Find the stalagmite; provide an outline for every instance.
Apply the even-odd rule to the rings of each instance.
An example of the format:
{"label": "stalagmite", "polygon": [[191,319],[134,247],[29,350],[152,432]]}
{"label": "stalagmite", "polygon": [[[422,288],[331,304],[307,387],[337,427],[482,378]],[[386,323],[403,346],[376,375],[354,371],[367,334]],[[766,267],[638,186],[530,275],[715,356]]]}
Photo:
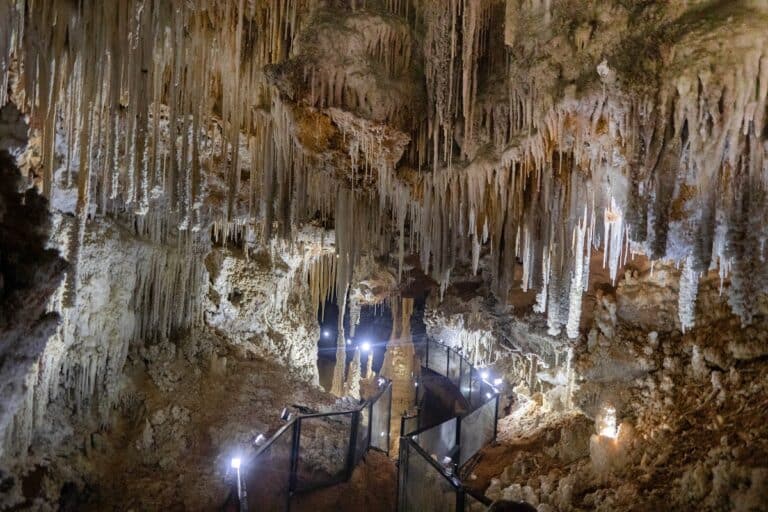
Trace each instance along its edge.
{"label": "stalagmite", "polygon": [[691,257],[687,257],[684,263],[680,279],[678,299],[678,311],[681,328],[683,332],[693,327],[695,322],[696,304],[696,298],[698,290],[699,276],[692,267]]}
{"label": "stalagmite", "polygon": [[391,336],[387,346],[381,372],[382,376],[392,381],[392,415],[390,427],[390,453],[398,453],[399,442],[400,418],[402,411],[407,411],[415,402],[414,373],[417,368],[415,350],[413,344],[411,330],[411,320],[414,302],[412,298],[400,298],[392,302],[392,313],[393,327]]}
{"label": "stalagmite", "polygon": [[356,349],[352,360],[350,363],[344,388],[344,396],[350,396],[359,399],[360,395],[361,366],[360,353],[359,349]]}

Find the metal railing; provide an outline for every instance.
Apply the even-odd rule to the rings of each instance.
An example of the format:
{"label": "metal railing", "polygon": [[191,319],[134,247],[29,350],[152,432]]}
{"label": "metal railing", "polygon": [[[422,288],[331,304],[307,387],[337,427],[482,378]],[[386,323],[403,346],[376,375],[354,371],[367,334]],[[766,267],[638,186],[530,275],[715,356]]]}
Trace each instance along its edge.
{"label": "metal railing", "polygon": [[418,424],[418,418],[414,415],[402,420],[398,471],[398,511],[403,512],[458,511],[483,510],[485,499],[474,495],[463,486],[458,476],[460,470],[482,447],[496,439],[499,401],[499,393],[460,352],[441,343],[430,340],[426,342],[423,355],[424,367],[445,377],[455,386],[470,405],[470,410],[464,415],[453,417],[443,422],[413,431],[409,426]]}
{"label": "metal railing", "polygon": [[250,457],[243,460],[243,479],[250,503],[257,505],[258,512],[281,512],[290,510],[292,496],[346,481],[350,478],[354,469],[369,449],[373,448],[389,454],[392,387],[390,381],[380,379],[379,388],[375,395],[353,410],[301,415],[290,420]]}

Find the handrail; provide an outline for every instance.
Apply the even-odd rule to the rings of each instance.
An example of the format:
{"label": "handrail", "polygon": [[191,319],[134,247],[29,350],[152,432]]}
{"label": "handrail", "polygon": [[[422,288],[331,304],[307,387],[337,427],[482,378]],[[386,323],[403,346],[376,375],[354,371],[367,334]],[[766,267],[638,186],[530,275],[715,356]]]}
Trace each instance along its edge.
{"label": "handrail", "polygon": [[[253,469],[259,470],[258,462],[270,463],[268,456],[285,455],[284,459],[275,461],[285,470],[275,469],[272,474],[285,475],[286,479],[277,491],[269,491],[269,485],[261,486],[260,492],[272,492],[271,498],[278,498],[277,505],[265,508],[270,511],[290,510],[292,495],[312,490],[348,480],[360,459],[370,448],[379,449],[389,454],[391,415],[392,381],[383,380],[377,393],[350,410],[297,415],[280,428],[249,457],[245,469],[254,464]],[[440,424],[405,432],[406,416],[401,420],[400,461],[398,468],[398,509],[404,501],[408,477],[408,460],[402,456],[408,452],[426,462],[440,474],[455,494],[457,510],[463,510],[465,500],[471,499],[483,502],[488,501],[463,487],[457,471],[479,450],[478,440],[484,442],[496,440],[499,394],[493,385],[482,379],[472,364],[460,352],[440,342],[428,340],[426,344],[426,355],[423,366],[447,378],[466,399],[470,409],[465,414],[453,417]],[[330,478],[318,481],[310,481],[317,476],[314,468],[308,477],[302,472],[303,481],[299,482],[300,458],[303,448],[301,435],[303,422],[341,416],[350,417],[344,466],[329,473]],[[435,460],[417,441],[417,437],[449,422],[455,421],[455,433],[448,430],[450,436],[455,438],[447,445],[443,444],[451,463],[448,467]],[[490,428],[490,411],[480,413],[462,428],[462,422],[484,407],[488,407],[495,401],[493,413],[493,435],[488,439],[490,432],[486,432],[486,437],[473,440],[469,437],[470,447],[462,446],[463,435],[471,425],[486,418],[485,426]],[[446,360],[444,369],[439,363],[440,368],[430,364],[430,344],[436,350],[444,351]],[[374,413],[379,427],[383,429],[384,441],[373,435]],[[361,421],[367,408],[368,414],[367,432],[358,430],[366,425]],[[382,410],[380,400],[388,394],[388,402]],[[241,505],[245,505],[245,486],[242,486]],[[406,477],[405,485],[401,485],[401,477]],[[359,441],[365,442],[364,446],[357,447]],[[461,449],[475,450],[470,454]],[[279,439],[282,446],[276,446]],[[271,470],[276,468],[267,466]]]}
{"label": "handrail", "polygon": [[[458,475],[459,468],[466,464],[479,450],[480,446],[463,447],[474,452],[462,451],[462,430],[469,428],[472,423],[463,425],[463,421],[484,407],[489,407],[493,401],[493,433],[490,439],[481,439],[485,444],[495,441],[497,435],[499,400],[499,392],[491,383],[481,378],[479,387],[474,389],[474,381],[479,376],[474,366],[460,352],[440,342],[427,340],[423,367],[447,378],[467,400],[471,409],[465,413],[428,427],[418,428],[410,432],[401,432],[400,449],[400,463],[398,467],[398,509],[402,512],[409,512],[407,485],[409,478],[410,456],[417,456],[431,466],[450,483],[456,498],[456,510],[464,510],[464,505],[468,495],[473,499],[482,502],[486,501],[477,497],[473,492],[465,490]],[[439,428],[441,435],[455,428],[453,445],[443,445],[447,450],[446,459],[450,458],[451,464],[447,467],[435,460],[433,455],[428,453],[419,442],[419,436]],[[431,365],[432,359],[441,359],[433,357],[437,349],[445,352],[445,367]],[[458,358],[458,373],[454,370]],[[455,427],[448,424],[455,421]]]}
{"label": "handrail", "polygon": [[[306,414],[299,414],[277,430],[266,442],[260,446],[248,457],[244,467],[258,468],[257,464],[275,447],[278,440],[283,439],[283,435],[290,435],[290,465],[288,470],[284,510],[289,510],[291,498],[295,493],[313,490],[345,481],[351,477],[353,469],[359,461],[358,456],[362,457],[369,449],[373,448],[389,454],[389,427],[391,419],[391,381],[382,378],[379,382],[379,391],[355,407],[348,410]],[[334,478],[327,481],[313,482],[300,488],[298,476],[300,453],[302,449],[301,442],[302,422],[344,415],[350,418],[350,425],[346,448],[347,450],[343,471],[339,471],[342,479]],[[387,418],[376,418],[386,424],[386,438],[375,443],[372,433],[374,414],[385,414]],[[368,409],[367,439],[361,438],[366,444],[361,452],[357,445],[360,438],[361,415]],[[383,410],[375,409],[381,399],[388,394],[388,402]],[[245,500],[246,490],[243,484],[239,497],[241,501],[241,511]]]}

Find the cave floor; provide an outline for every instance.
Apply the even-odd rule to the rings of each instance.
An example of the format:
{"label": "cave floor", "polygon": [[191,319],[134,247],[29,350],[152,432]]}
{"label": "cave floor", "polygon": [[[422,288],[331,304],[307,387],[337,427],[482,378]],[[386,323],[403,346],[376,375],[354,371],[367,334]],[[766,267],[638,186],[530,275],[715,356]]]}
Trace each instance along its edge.
{"label": "cave floor", "polygon": [[292,502],[291,510],[298,512],[357,512],[361,511],[374,512],[394,512],[396,508],[396,491],[397,469],[394,463],[386,454],[370,449],[362,463],[357,466],[353,472],[351,479],[347,482],[306,494],[296,496]]}
{"label": "cave floor", "polygon": [[534,504],[549,503],[550,507],[542,510],[628,510],[642,512],[665,510],[685,511],[704,510],[764,510],[768,497],[761,467],[768,458],[768,401],[765,397],[767,383],[762,376],[768,373],[768,361],[759,359],[741,363],[730,372],[729,379],[739,386],[720,388],[706,381],[691,379],[683,380],[666,401],[648,409],[624,440],[625,449],[608,452],[610,459],[601,461],[592,444],[595,439],[594,421],[578,413],[556,414],[531,401],[499,421],[499,436],[496,443],[481,450],[465,478],[466,484],[478,492],[495,498],[522,499]]}
{"label": "cave floor", "polygon": [[282,367],[218,342],[214,334],[204,334],[208,349],[192,356],[177,354],[152,364],[165,370],[148,374],[145,363],[138,358],[131,360],[127,388],[118,419],[106,430],[98,434],[97,446],[88,450],[86,464],[90,469],[86,489],[73,510],[94,511],[123,510],[221,510],[231,488],[231,479],[227,473],[233,448],[225,445],[233,440],[246,445],[259,434],[269,436],[282,425],[279,415],[282,408],[295,404],[313,408],[333,404],[333,398],[319,388],[298,380]]}

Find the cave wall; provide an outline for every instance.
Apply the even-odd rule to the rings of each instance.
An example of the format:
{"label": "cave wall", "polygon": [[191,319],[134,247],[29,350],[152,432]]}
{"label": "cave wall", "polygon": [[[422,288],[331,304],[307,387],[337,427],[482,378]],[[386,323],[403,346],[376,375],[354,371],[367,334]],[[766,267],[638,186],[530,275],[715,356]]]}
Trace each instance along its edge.
{"label": "cave wall", "polygon": [[[27,379],[27,387],[15,387],[5,415],[5,453],[16,459],[37,439],[60,443],[50,419],[94,411],[93,421],[108,415],[131,344],[163,340],[205,322],[250,351],[286,362],[304,378],[315,381],[313,313],[334,288],[343,312],[348,288],[353,287],[352,314],[359,308],[355,272],[374,256],[389,255],[399,279],[407,272],[406,254],[414,254],[437,286],[426,318],[430,334],[467,348],[479,364],[489,364],[506,378],[506,389],[562,410],[575,402],[592,417],[610,400],[620,416],[640,416],[655,395],[639,395],[633,380],[657,371],[659,354],[639,355],[658,342],[678,358],[689,355],[698,374],[721,372],[763,355],[741,336],[761,337],[767,279],[766,254],[766,99],[768,95],[768,7],[763,0],[660,2],[604,0],[357,1],[277,0],[264,2],[162,1],[73,2],[49,0],[0,6],[0,106],[12,100],[22,114],[3,112],[14,124],[0,140],[19,140],[21,114],[29,124],[30,146],[18,159],[25,180],[49,199],[54,209],[52,245],[71,266],[48,309],[61,317],[55,334],[39,334],[14,376]],[[656,275],[622,276],[638,252],[659,263]],[[476,275],[482,283],[471,298],[450,286]],[[704,334],[712,327],[728,333],[711,342]],[[626,347],[635,334],[645,346]],[[590,385],[574,381],[574,368]]]}
{"label": "cave wall", "polygon": [[[309,219],[334,222],[340,257],[339,287],[346,287],[362,251],[387,252],[394,238],[400,260],[406,252],[419,253],[421,267],[445,289],[459,263],[477,270],[482,259],[496,295],[505,302],[516,288],[537,291],[537,310],[546,312],[550,334],[580,335],[580,303],[589,278],[593,249],[600,249],[612,279],[632,252],[676,260],[688,270],[681,320],[688,329],[699,274],[713,267],[732,279],[729,303],[746,325],[753,315],[748,295],[765,292],[764,259],[765,66],[765,5],[763,1],[639,2],[600,1],[585,6],[573,0],[545,2],[519,0],[366,2],[300,0],[242,4],[197,1],[177,10],[159,1],[145,8],[128,1],[115,12],[96,5],[75,12],[69,3],[50,0],[28,12],[16,6],[4,20],[3,77],[41,138],[36,183],[47,196],[56,188],[54,157],[57,123],[62,123],[68,147],[67,173],[78,166],[77,211],[81,218],[90,207],[142,217],[154,213],[166,219],[153,233],[155,237],[205,228],[212,222],[232,236],[292,239]],[[34,57],[53,66],[18,66]],[[353,212],[359,223],[337,222]],[[67,20],[50,29],[52,19]]]}

